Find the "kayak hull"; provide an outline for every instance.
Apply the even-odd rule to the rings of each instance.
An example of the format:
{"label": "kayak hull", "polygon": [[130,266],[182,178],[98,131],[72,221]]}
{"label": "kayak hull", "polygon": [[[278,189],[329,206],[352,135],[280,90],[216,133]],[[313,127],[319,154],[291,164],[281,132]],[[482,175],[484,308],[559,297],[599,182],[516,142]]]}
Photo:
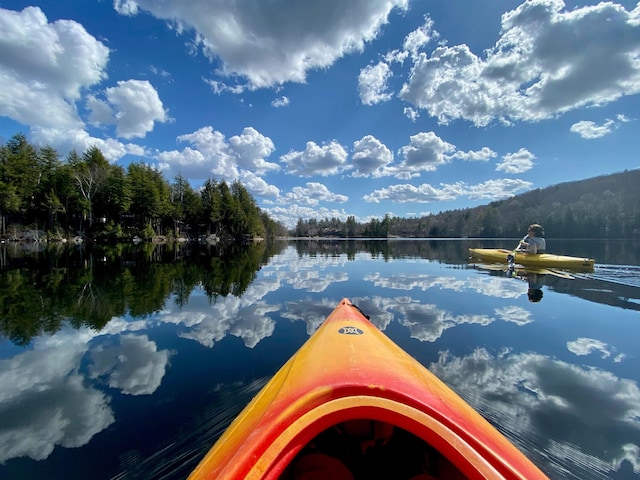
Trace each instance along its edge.
{"label": "kayak hull", "polygon": [[512,254],[514,263],[526,266],[546,267],[555,268],[564,268],[584,271],[588,271],[594,269],[595,259],[552,254],[547,253],[539,254],[530,254],[504,249],[470,248],[469,251],[471,257],[487,262],[492,262],[509,263],[508,257]]}
{"label": "kayak hull", "polygon": [[369,419],[402,428],[436,448],[468,478],[515,479],[538,479],[547,478],[534,464],[479,414],[443,383],[383,334],[347,299],[343,299],[314,334],[274,376],[232,423],[192,473],[189,479],[278,479],[297,454],[318,434],[334,425],[356,419]]}

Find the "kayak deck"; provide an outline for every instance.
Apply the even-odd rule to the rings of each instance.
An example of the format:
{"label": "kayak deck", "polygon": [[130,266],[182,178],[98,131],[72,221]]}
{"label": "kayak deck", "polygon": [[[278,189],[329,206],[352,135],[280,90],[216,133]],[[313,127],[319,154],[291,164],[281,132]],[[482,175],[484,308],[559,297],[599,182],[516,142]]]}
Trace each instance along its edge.
{"label": "kayak deck", "polygon": [[[426,478],[542,479],[547,477],[508,440],[454,392],[383,334],[348,299],[343,299],[320,327],[274,376],[232,423],[192,473],[189,479],[272,479],[293,480],[311,478],[320,466],[312,463],[321,459],[341,462],[348,470],[344,476],[328,475],[335,479],[365,478],[360,472],[372,468],[375,460],[388,459],[378,463],[399,473],[403,462],[419,465],[410,459],[400,459],[395,453],[419,452],[425,466],[432,457],[431,469],[422,469]],[[296,465],[309,454],[325,456],[312,456],[311,475],[296,477]],[[370,447],[386,447],[385,451],[377,451],[370,463],[363,442],[373,442]],[[369,424],[376,435],[354,433],[354,425]],[[338,448],[341,442],[324,440],[335,435],[343,439],[344,448]],[[350,461],[348,452],[359,452],[359,461]],[[333,444],[332,451],[322,451],[319,446]],[[404,478],[396,474],[382,478]]]}
{"label": "kayak deck", "polygon": [[595,261],[594,259],[552,254],[548,253],[536,254],[528,254],[521,252],[514,252],[513,250],[501,249],[469,248],[470,257],[484,261],[493,262],[509,263],[509,256],[513,256],[513,262],[525,266],[532,266],[558,268],[565,268],[583,271],[591,271],[594,267]]}

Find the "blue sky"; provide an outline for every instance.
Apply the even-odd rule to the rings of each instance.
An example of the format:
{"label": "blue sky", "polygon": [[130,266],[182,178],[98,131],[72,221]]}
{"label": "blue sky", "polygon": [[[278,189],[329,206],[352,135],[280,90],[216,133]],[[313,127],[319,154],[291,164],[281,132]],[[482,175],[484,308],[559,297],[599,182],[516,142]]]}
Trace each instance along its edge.
{"label": "blue sky", "polygon": [[632,1],[603,2],[548,0],[297,0],[68,0],[64,2],[0,0],[0,141],[21,131],[33,144],[54,146],[61,155],[97,145],[113,163],[145,162],[158,167],[169,181],[181,173],[197,188],[208,178],[241,181],[270,216],[292,227],[299,218],[354,217],[362,222],[387,214],[406,217],[480,205],[537,188],[640,167],[638,129],[640,78],[640,4]]}

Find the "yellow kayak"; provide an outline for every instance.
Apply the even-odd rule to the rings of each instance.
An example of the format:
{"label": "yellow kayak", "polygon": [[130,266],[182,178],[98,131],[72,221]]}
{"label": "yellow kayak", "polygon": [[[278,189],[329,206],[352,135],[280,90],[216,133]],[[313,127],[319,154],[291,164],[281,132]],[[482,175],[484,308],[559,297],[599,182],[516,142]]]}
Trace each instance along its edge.
{"label": "yellow kayak", "polygon": [[505,249],[470,248],[469,251],[471,257],[487,262],[495,262],[508,263],[510,255],[513,255],[514,263],[526,266],[531,266],[557,268],[565,268],[577,270],[593,270],[595,262],[594,259],[552,254],[548,253],[536,254],[528,254]]}
{"label": "yellow kayak", "polygon": [[547,477],[522,453],[477,412],[442,382],[377,329],[348,299],[343,299],[320,327],[275,375],[237,417],[190,475],[189,479],[278,479],[285,480],[387,478],[397,480],[472,479],[543,479]]}

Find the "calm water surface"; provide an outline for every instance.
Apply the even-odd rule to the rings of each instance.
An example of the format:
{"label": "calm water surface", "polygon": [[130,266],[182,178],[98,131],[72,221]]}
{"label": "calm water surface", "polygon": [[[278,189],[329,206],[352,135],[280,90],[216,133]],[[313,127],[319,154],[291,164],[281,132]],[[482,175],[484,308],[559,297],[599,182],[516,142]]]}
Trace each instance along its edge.
{"label": "calm water surface", "polygon": [[193,246],[105,250],[44,251],[21,254],[10,247],[0,250],[0,479],[48,478],[73,479],[185,478],[237,413],[322,322],[344,296],[360,306],[385,333],[461,395],[554,479],[631,479],[640,477],[640,313],[640,242],[553,242],[552,252],[597,258],[595,272],[566,277],[549,274],[536,279],[544,295],[538,303],[528,301],[529,275],[525,271],[515,276],[468,262],[468,247],[513,247],[515,240],[396,241],[297,241],[269,247],[258,245],[231,255]]}

